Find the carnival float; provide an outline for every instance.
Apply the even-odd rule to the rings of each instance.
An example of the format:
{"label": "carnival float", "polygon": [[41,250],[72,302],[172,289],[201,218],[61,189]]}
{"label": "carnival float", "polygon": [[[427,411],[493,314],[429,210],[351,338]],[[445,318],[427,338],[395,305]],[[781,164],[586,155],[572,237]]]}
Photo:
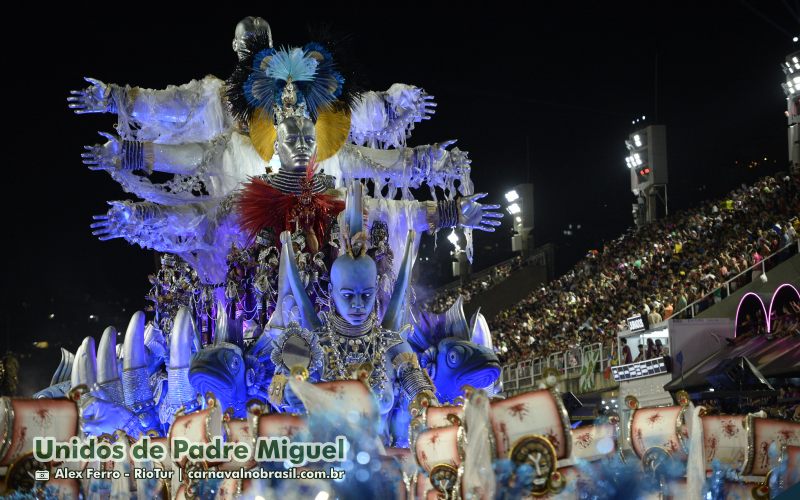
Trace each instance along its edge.
{"label": "carnival float", "polygon": [[[115,201],[91,226],[100,239],[119,238],[161,254],[161,267],[150,278],[150,310],[133,313],[122,339],[114,325],[105,329],[98,344],[88,336],[74,354],[65,350],[50,384],[31,399],[0,399],[1,466],[7,495],[64,498],[523,498],[691,497],[705,488],[719,498],[734,490],[766,498],[779,480],[788,484],[800,458],[800,425],[749,415],[709,415],[683,398],[670,407],[640,408],[633,397],[628,401],[632,414],[625,427],[617,417],[573,429],[556,385],[556,372],[537,390],[503,398],[499,363],[485,319],[478,313],[467,321],[460,301],[442,315],[424,311],[414,296],[411,277],[421,233],[454,227],[463,232],[471,258],[471,230],[494,230],[502,216],[473,192],[468,154],[445,143],[412,147],[406,144],[416,123],[431,118],[436,104],[421,88],[397,83],[384,92],[362,90],[339,56],[335,41],[314,40],[301,47],[274,46],[269,25],[261,18],[245,18],[236,28],[233,46],[239,61],[228,80],[211,77],[158,91],[88,79],[89,87],[71,93],[68,106],[77,113],[108,113],[117,116],[116,135],[102,133],[108,142],[85,147],[84,163],[107,174],[140,201]],[[255,444],[259,437],[325,442],[344,435],[349,443],[341,478],[288,480],[196,475],[191,471],[286,471],[288,464],[254,460],[144,460],[39,462],[32,453],[37,435],[64,442],[89,436],[129,448],[144,438],[171,448],[176,438]],[[59,467],[79,472],[88,468],[121,472],[115,477],[38,479]],[[134,469],[182,472],[168,476],[131,474]],[[432,200],[418,201],[412,192],[427,187]],[[331,464],[307,463],[301,469],[326,471]],[[156,172],[170,174],[167,181],[157,182]]]}

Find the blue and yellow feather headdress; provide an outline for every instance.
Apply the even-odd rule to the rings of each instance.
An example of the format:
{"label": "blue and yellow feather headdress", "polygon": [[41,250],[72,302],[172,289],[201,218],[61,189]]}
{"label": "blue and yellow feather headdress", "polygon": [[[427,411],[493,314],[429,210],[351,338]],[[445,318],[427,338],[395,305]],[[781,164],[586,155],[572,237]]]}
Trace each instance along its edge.
{"label": "blue and yellow feather headdress", "polygon": [[273,156],[276,135],[275,126],[288,116],[304,116],[314,120],[317,132],[317,159],[322,161],[336,154],[348,137],[350,126],[350,105],[357,97],[357,93],[348,88],[331,52],[319,43],[308,43],[303,48],[297,47],[274,49],[263,36],[254,36],[247,41],[247,57],[240,61],[232,76],[227,80],[226,97],[235,118],[248,127],[253,144],[261,156],[267,161]]}

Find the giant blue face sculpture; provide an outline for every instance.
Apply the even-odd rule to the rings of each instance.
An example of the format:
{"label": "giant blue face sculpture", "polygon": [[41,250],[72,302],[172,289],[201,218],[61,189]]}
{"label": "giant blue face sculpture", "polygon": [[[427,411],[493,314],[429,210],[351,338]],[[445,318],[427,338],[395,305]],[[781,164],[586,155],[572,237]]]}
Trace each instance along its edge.
{"label": "giant blue face sculpture", "polygon": [[355,258],[348,253],[337,258],[332,265],[330,276],[331,280],[330,292],[338,314],[352,325],[361,325],[366,321],[374,308],[376,296],[377,270],[374,260],[366,255]]}

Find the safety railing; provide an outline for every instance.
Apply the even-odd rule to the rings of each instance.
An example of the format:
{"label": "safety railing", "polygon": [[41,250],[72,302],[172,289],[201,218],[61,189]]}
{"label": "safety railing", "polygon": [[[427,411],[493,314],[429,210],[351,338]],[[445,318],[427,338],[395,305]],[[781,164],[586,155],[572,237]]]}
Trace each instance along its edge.
{"label": "safety railing", "polygon": [[502,372],[504,390],[508,392],[516,392],[536,387],[543,378],[548,368],[555,369],[561,376],[563,380],[579,379],[584,371],[584,360],[595,364],[594,369],[588,371],[594,374],[602,373],[610,366],[613,352],[613,345],[609,344],[594,343],[589,345],[552,354],[548,356],[527,360],[504,366]]}

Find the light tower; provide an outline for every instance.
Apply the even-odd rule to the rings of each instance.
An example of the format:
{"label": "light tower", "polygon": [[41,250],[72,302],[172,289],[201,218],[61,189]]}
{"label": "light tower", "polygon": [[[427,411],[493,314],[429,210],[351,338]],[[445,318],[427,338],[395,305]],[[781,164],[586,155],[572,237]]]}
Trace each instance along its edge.
{"label": "light tower", "polygon": [[515,233],[512,237],[512,251],[521,253],[523,257],[527,257],[534,244],[533,240],[534,218],[533,195],[533,184],[529,183],[525,183],[517,185],[505,194],[507,204],[506,209],[511,216],[513,221],[512,225]]}
{"label": "light tower", "polygon": [[791,168],[797,168],[800,163],[800,55],[800,50],[787,56],[782,69],[786,76],[786,81],[782,83],[782,87],[786,95],[787,107],[786,113],[788,124],[788,154]]}
{"label": "light tower", "polygon": [[448,241],[453,245],[454,249],[449,253],[455,259],[452,263],[452,272],[454,277],[459,277],[462,284],[463,285],[468,282],[471,268],[465,249],[460,246],[460,235],[454,228],[447,237]]}
{"label": "light tower", "polygon": [[[667,189],[668,177],[666,147],[666,128],[662,125],[651,125],[637,130],[630,134],[625,143],[628,153],[625,162],[630,171],[631,189],[637,200],[633,205],[632,211],[637,227],[653,221],[668,214],[668,200]],[[634,125],[640,121],[636,120]],[[645,119],[644,115],[641,120]]]}

